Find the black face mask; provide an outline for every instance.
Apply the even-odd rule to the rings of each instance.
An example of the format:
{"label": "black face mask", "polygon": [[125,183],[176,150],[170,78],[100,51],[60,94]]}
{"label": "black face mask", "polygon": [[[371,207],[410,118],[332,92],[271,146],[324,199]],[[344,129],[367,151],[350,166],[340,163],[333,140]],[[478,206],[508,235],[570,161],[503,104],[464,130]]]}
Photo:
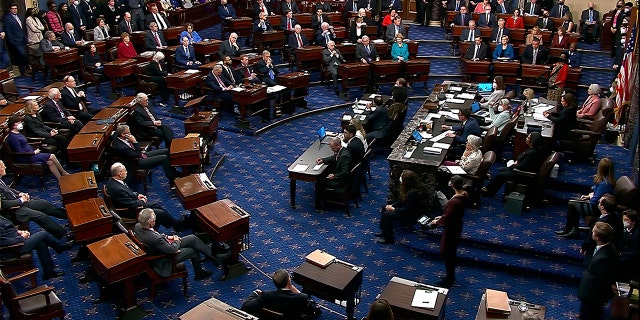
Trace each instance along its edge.
{"label": "black face mask", "polygon": [[616,6],[617,10],[618,9],[622,8],[622,5],[618,4]]}

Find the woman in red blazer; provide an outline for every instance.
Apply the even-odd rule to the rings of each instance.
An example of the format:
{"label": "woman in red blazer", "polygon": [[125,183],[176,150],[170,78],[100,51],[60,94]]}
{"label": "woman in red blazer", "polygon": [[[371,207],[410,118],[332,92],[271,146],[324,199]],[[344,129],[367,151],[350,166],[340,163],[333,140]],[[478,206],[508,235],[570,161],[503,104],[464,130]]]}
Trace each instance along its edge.
{"label": "woman in red blazer", "polygon": [[551,44],[551,48],[555,48],[568,49],[569,44],[568,39],[569,41],[569,36],[565,31],[563,27],[559,27],[556,34],[553,38]]}
{"label": "woman in red blazer", "polygon": [[123,32],[121,36],[122,40],[122,42],[118,44],[118,59],[132,59],[133,57],[137,56],[137,53],[133,45],[130,41],[129,33]]}
{"label": "woman in red blazer", "polygon": [[525,28],[524,23],[524,19],[520,15],[520,11],[519,9],[515,9],[513,15],[508,18],[506,22],[505,27],[508,29],[523,29]]}

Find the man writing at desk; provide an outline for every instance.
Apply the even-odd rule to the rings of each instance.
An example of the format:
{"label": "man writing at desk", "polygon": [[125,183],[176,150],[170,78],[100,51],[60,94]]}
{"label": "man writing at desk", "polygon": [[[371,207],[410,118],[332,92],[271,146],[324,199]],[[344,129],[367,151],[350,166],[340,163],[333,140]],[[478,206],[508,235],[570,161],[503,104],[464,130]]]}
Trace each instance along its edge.
{"label": "man writing at desk", "polygon": [[315,188],[315,208],[319,209],[323,199],[322,194],[325,188],[332,189],[338,192],[343,191],[346,189],[348,181],[347,180],[350,172],[352,160],[352,156],[348,149],[342,146],[340,138],[335,137],[330,140],[329,146],[334,153],[334,155],[316,160],[316,164],[326,164],[328,167],[325,172],[332,172],[319,180]]}
{"label": "man writing at desk", "polygon": [[[446,136],[450,138],[454,138],[454,142],[459,146],[463,146],[466,144],[467,138],[470,135],[481,136],[481,133],[479,125],[476,119],[471,116],[471,109],[464,109],[459,112],[458,116],[460,121],[462,122],[461,125],[457,126],[442,125],[442,130],[447,130],[460,131],[460,134],[448,133]],[[462,149],[458,150],[454,149],[454,155],[462,153]]]}

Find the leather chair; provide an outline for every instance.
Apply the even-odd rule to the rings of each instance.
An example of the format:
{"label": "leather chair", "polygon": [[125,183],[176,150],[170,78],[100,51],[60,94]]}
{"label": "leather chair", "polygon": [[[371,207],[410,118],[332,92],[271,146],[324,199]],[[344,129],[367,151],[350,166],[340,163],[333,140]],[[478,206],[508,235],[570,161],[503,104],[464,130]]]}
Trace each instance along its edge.
{"label": "leather chair", "polygon": [[[6,274],[9,275],[17,273],[22,273],[31,270],[35,268],[31,251],[20,255],[20,251],[24,244],[22,241],[14,244],[0,247],[0,256],[12,257],[13,258],[0,259],[0,270]],[[36,286],[36,272],[29,275],[32,288]]]}
{"label": "leather chair", "polygon": [[493,150],[493,145],[497,137],[497,127],[492,127],[488,129],[483,138],[483,143],[481,149],[481,153],[485,154],[490,151]]}
{"label": "leather chair", "polygon": [[347,178],[347,185],[345,190],[337,190],[330,188],[326,188],[322,191],[324,194],[323,199],[324,199],[325,208],[327,203],[337,204],[345,207],[347,216],[351,216],[350,211],[350,202],[353,201],[357,209],[359,206],[358,200],[359,196],[359,190],[362,164],[360,162],[352,168]]}
{"label": "leather chair", "polygon": [[0,150],[1,157],[7,167],[15,176],[10,186],[13,186],[17,184],[23,175],[35,175],[39,177],[42,189],[44,190],[44,173],[49,172],[47,164],[34,164],[29,162],[25,163],[18,162],[13,159],[17,156],[33,156],[33,153],[14,152],[6,141],[4,141]]}
{"label": "leather chair", "polygon": [[138,213],[144,208],[140,207],[135,209],[125,208],[116,208],[112,199],[108,192],[106,185],[103,185],[103,198],[107,206],[112,213],[115,213],[114,218],[126,227],[126,229],[133,229],[133,227],[137,222]]}
{"label": "leather chair", "polygon": [[83,61],[83,57],[84,56],[80,55],[80,60],[79,64],[80,68],[80,77],[87,89],[93,85],[96,89],[96,93],[99,94],[100,87],[100,83],[109,79],[105,76],[94,72],[94,67],[84,65]]}
{"label": "leather chair", "polygon": [[188,284],[187,279],[188,273],[183,262],[178,263],[176,262],[175,253],[170,255],[164,254],[154,255],[150,255],[146,245],[137,238],[132,230],[121,230],[126,232],[130,239],[144,251],[147,252],[146,260],[151,264],[151,263],[156,260],[169,258],[172,262],[172,273],[167,277],[163,277],[153,270],[151,265],[147,269],[147,274],[151,282],[149,297],[153,302],[157,292],[156,288],[158,284],[182,278],[183,292],[185,297],[187,296]]}
{"label": "leather chair", "polygon": [[509,91],[505,94],[503,98],[507,99],[512,100],[516,97],[516,92],[512,90]]}
{"label": "leather chair", "polygon": [[107,53],[108,53],[109,60],[112,61],[118,60],[118,51],[117,47],[112,47],[114,48],[110,48]]}
{"label": "leather chair", "polygon": [[0,82],[0,91],[3,95],[8,101],[15,102],[23,95],[18,91],[21,89],[25,89],[29,90],[29,93],[33,92],[36,88],[34,87],[18,85],[15,82],[15,78],[10,78]]}
{"label": "leather chair", "polygon": [[136,69],[136,92],[143,92],[150,96],[153,99],[160,93],[159,89],[159,85],[151,80],[149,76],[145,74],[145,70],[149,64],[149,62],[145,62],[143,63],[137,64]]}
{"label": "leather chair", "polygon": [[471,185],[467,189],[467,190],[471,196],[472,204],[474,208],[478,207],[481,201],[481,189],[488,175],[488,172],[490,168],[494,163],[496,159],[496,154],[492,151],[488,151],[483,154],[483,158],[479,166],[474,175],[468,174],[464,178],[471,180]]}
{"label": "leather chair", "polygon": [[10,319],[26,319],[33,320],[58,318],[63,319],[65,315],[62,302],[56,294],[52,286],[45,285],[34,288],[20,294],[17,294],[12,282],[27,276],[32,272],[37,272],[37,268],[12,278],[7,278],[4,273],[0,270],[0,287],[2,300],[9,311]]}
{"label": "leather chair", "polygon": [[499,133],[495,141],[496,148],[494,148],[496,152],[496,157],[500,157],[505,146],[510,145],[511,143],[511,138],[518,121],[518,117],[512,117],[503,128]]}
{"label": "leather chair", "polygon": [[505,195],[507,195],[511,192],[515,191],[520,193],[525,194],[525,206],[538,205],[543,203],[542,195],[546,183],[545,183],[552,169],[559,161],[562,154],[559,152],[552,152],[545,160],[538,172],[530,172],[514,169],[515,177],[514,181],[507,181],[505,188]]}
{"label": "leather chair", "polygon": [[571,130],[571,135],[567,139],[559,141],[561,149],[570,156],[570,160],[589,159],[594,166],[596,158],[595,148],[602,136],[613,113],[614,103],[610,98],[603,98],[600,102],[600,109],[594,117],[593,121],[581,121],[578,128]]}
{"label": "leather chair", "polygon": [[633,182],[628,176],[621,176],[616,182],[615,192],[618,211],[619,213],[627,209],[631,209],[638,210],[639,207],[638,202],[638,189]]}

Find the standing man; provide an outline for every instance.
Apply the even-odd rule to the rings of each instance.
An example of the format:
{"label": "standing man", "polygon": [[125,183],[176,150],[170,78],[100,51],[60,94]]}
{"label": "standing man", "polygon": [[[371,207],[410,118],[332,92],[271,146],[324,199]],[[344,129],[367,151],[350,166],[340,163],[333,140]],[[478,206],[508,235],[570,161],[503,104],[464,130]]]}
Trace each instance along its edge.
{"label": "standing man", "polygon": [[25,21],[18,16],[18,7],[15,3],[10,5],[9,13],[4,16],[4,37],[10,51],[14,56],[15,63],[18,65],[20,74],[25,75],[27,64],[27,58],[26,47],[27,41],[25,25]]}
{"label": "standing man", "polygon": [[[369,37],[365,35],[362,38],[360,43],[356,45],[356,60],[357,60],[363,63],[369,64],[375,61],[380,61],[375,45],[371,45]],[[375,83],[375,78],[373,68],[370,68],[369,70],[367,92],[373,92],[378,87]],[[394,25],[391,25],[387,28],[390,28]]]}
{"label": "standing man", "polygon": [[157,25],[159,30],[163,30],[168,28],[172,26],[171,25],[167,18],[163,14],[159,12],[158,8],[155,4],[150,7],[150,12],[145,18],[145,24],[149,24],[154,21]]}
{"label": "standing man", "polygon": [[604,222],[598,221],[595,225],[592,230],[591,238],[595,241],[596,246],[592,251],[583,252],[585,270],[580,281],[578,292],[578,297],[581,302],[580,307],[580,314],[579,318],[585,320],[601,320],[604,306],[611,297],[613,293],[611,287],[615,283],[615,279],[618,261],[618,254],[616,249],[611,242],[614,231],[610,225]]}
{"label": "standing man", "polygon": [[70,3],[69,6],[69,11],[71,18],[71,22],[76,29],[79,30],[79,33],[82,34],[86,31],[87,19],[79,5],[79,3],[77,0]]}
{"label": "standing man", "polygon": [[299,49],[310,45],[309,41],[305,35],[301,33],[302,29],[300,25],[296,24],[294,28],[294,32],[289,35],[288,44],[292,54],[297,49]]}
{"label": "standing man", "polygon": [[138,29],[136,24],[132,22],[132,17],[130,13],[129,12],[125,12],[123,16],[123,20],[120,21],[118,25],[118,30],[122,32],[126,32],[130,35],[135,31],[141,30],[139,29]]}
{"label": "standing man", "polygon": [[[137,30],[145,30],[145,17],[143,7],[144,9],[144,0],[125,0],[130,10],[131,18],[132,22],[136,27]],[[122,32],[123,30],[119,30]]]}
{"label": "standing man", "polygon": [[337,48],[335,48],[335,41],[329,41],[326,49],[324,49],[322,54],[323,60],[328,72],[331,74],[335,93],[341,98],[345,99],[344,95],[338,88],[338,66],[346,61]]}

